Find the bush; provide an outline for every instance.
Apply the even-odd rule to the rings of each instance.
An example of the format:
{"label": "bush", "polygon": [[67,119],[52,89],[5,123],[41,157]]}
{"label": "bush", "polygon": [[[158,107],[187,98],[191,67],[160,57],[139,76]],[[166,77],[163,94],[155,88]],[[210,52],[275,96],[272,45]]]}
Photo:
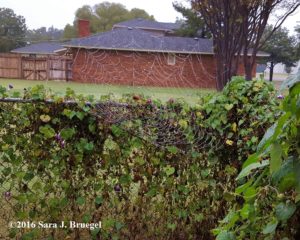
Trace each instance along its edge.
{"label": "bush", "polygon": [[[56,223],[58,228],[13,228],[6,234],[12,238],[39,239],[46,237],[60,239],[70,235],[73,239],[125,239],[134,237],[138,239],[208,239],[213,238],[210,231],[224,215],[234,199],[231,193],[235,186],[235,179],[240,163],[235,160],[251,153],[262,134],[258,129],[265,129],[272,121],[271,111],[276,109],[273,89],[262,81],[248,82],[237,78],[229,84],[222,94],[202,100],[202,105],[193,107],[171,100],[166,105],[138,96],[131,96],[119,103],[108,101],[100,103],[76,95],[69,89],[64,97],[52,95],[40,86],[26,90],[22,96],[17,93],[8,93],[5,88],[0,88],[0,96],[5,98],[9,96],[22,97],[24,102],[0,102],[0,158],[0,183],[4,194],[1,200],[3,214],[7,221],[22,221]],[[69,221],[91,223],[102,221],[102,229],[81,229],[59,228],[62,221],[67,225]],[[249,136],[258,138],[254,142]]]}
{"label": "bush", "polygon": [[218,159],[226,164],[230,163],[239,168],[243,160],[247,158],[249,154],[253,153],[256,149],[259,140],[264,135],[265,131],[274,121],[278,116],[278,101],[276,97],[276,93],[272,85],[263,80],[247,81],[240,77],[236,77],[226,86],[221,94],[209,97],[202,102],[202,108],[204,113],[203,124],[206,129],[210,129],[213,133],[213,145],[211,149],[207,149],[212,157],[218,157]]}
{"label": "bush", "polygon": [[274,125],[267,130],[265,135],[258,146],[256,153],[250,156],[243,165],[243,169],[237,177],[240,184],[232,194],[239,197],[242,201],[234,203],[226,217],[214,232],[218,235],[217,239],[299,239],[300,235],[300,128],[300,76],[298,73],[298,83],[295,79],[290,86],[289,95],[282,101],[281,108],[283,112]]}

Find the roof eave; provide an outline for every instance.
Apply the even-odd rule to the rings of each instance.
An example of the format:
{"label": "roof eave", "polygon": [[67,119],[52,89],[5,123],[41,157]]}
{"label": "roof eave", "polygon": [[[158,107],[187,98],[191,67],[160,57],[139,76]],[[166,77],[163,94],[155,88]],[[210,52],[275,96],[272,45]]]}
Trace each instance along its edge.
{"label": "roof eave", "polygon": [[32,54],[47,55],[53,55],[56,53],[54,52],[50,52],[52,53],[48,52],[31,52],[17,51],[12,50],[11,53],[24,54]]}
{"label": "roof eave", "polygon": [[[255,55],[258,57],[269,57],[272,55],[265,53],[260,53],[259,55],[259,53]],[[252,56],[250,53],[249,56]]]}
{"label": "roof eave", "polygon": [[63,45],[64,47],[71,48],[87,49],[92,50],[90,49],[106,50],[110,50],[127,51],[145,52],[168,53],[172,53],[185,54],[197,54],[208,55],[212,55],[215,53],[205,52],[198,52],[184,51],[166,50],[162,50],[144,49],[137,49],[131,48],[133,49],[117,48],[107,48],[103,47],[99,48],[100,47],[81,46],[67,45]]}
{"label": "roof eave", "polygon": [[[164,31],[171,31],[173,32],[177,29],[170,29],[162,28],[158,28],[142,27],[133,27],[131,28],[142,29],[149,30]],[[114,29],[116,27],[123,28],[127,28],[130,26],[120,25],[114,25],[113,28]]]}
{"label": "roof eave", "polygon": [[68,50],[66,49],[68,48],[61,48],[63,49],[58,49],[53,52],[55,53],[60,53]]}

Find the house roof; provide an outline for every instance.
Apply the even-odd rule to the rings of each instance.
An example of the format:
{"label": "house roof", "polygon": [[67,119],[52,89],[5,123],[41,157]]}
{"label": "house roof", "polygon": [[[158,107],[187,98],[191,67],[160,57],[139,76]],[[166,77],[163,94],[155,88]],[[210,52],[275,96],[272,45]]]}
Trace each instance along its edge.
{"label": "house roof", "polygon": [[179,29],[181,26],[181,24],[177,23],[171,23],[159,22],[151,20],[149,20],[141,18],[137,18],[135,19],[134,19],[118,23],[113,26],[113,30],[115,28],[126,27],[124,28],[130,27],[134,28],[147,29],[159,30],[168,31],[173,31]]}
{"label": "house roof", "polygon": [[196,38],[192,38],[168,36],[156,36],[146,31],[134,28],[117,28],[111,31],[98,34],[83,38],[74,39],[62,45],[65,47],[92,49],[122,50],[127,51],[156,52],[181,53],[200,54],[213,54],[213,44],[212,40],[206,39]]}
{"label": "house roof", "polygon": [[11,51],[12,53],[31,54],[54,54],[60,50],[65,49],[62,47],[62,43],[54,42],[41,42],[39,43],[31,44],[27,46],[15,49]]}

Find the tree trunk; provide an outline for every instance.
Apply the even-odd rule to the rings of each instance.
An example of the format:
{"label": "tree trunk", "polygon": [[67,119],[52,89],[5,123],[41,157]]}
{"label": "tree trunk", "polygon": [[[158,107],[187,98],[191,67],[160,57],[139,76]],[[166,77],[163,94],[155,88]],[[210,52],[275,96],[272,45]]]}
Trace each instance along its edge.
{"label": "tree trunk", "polygon": [[232,65],[233,65],[232,61],[228,60],[225,60],[223,56],[216,56],[216,78],[216,86],[218,91],[222,91],[225,86],[231,79],[233,73],[232,72]]}
{"label": "tree trunk", "polygon": [[248,64],[245,68],[245,78],[247,81],[251,81],[252,79],[252,68],[250,64]]}
{"label": "tree trunk", "polygon": [[275,62],[271,61],[270,70],[269,81],[272,82],[273,80],[273,75],[274,67],[274,63]]}

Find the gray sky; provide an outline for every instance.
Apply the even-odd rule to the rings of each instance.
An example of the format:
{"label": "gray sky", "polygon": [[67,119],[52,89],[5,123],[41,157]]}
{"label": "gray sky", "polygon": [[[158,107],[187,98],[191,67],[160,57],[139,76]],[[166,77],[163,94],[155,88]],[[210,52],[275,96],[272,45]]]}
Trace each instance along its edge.
{"label": "gray sky", "polygon": [[[21,15],[25,17],[28,28],[33,29],[41,27],[48,27],[53,26],[62,30],[67,23],[72,23],[74,19],[75,11],[82,6],[87,4],[92,6],[103,1],[99,0],[0,0],[0,7],[5,7],[13,9],[16,14]],[[117,2],[124,5],[128,8],[126,9],[139,8],[146,10],[150,15],[154,15],[155,19],[164,22],[174,22],[177,17],[181,17],[181,15],[175,11],[172,5],[173,0],[117,0],[108,2]],[[286,27],[292,32],[295,25],[296,25],[296,21],[300,21],[300,9],[298,9],[297,13],[287,19],[284,25]],[[178,0],[176,1],[185,3],[187,0]]]}

